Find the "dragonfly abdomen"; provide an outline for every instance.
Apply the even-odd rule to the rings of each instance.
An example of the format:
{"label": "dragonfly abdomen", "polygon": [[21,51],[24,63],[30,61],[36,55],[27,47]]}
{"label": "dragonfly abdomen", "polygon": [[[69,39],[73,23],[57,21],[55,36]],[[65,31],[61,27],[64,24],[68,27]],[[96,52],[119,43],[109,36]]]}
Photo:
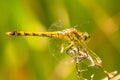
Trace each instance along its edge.
{"label": "dragonfly abdomen", "polygon": [[7,32],[6,34],[9,36],[34,36],[47,37],[56,38],[60,38],[60,39],[64,38],[64,35],[60,35],[62,34],[59,32],[29,32],[19,31],[16,31],[12,32]]}
{"label": "dragonfly abdomen", "polygon": [[7,32],[6,34],[10,36],[38,36],[38,33],[30,32],[25,32],[21,31],[17,32],[19,31],[15,31],[13,32]]}

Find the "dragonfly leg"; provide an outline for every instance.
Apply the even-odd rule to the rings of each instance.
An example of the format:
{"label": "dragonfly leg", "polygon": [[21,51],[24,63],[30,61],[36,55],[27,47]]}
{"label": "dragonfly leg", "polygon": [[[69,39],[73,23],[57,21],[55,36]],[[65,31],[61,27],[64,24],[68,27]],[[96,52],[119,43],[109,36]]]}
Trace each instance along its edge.
{"label": "dragonfly leg", "polygon": [[70,49],[74,44],[75,43],[71,42],[70,45],[68,45],[65,49],[66,51]]}
{"label": "dragonfly leg", "polygon": [[71,41],[70,45],[68,45],[65,49],[67,54],[73,58],[77,52],[77,49],[73,47],[74,45],[73,41],[72,43]]}
{"label": "dragonfly leg", "polygon": [[74,43],[72,42],[71,41],[70,46],[69,44],[66,48],[64,44],[62,44],[61,48],[60,53],[63,53],[65,50],[67,54],[69,50],[70,50]]}

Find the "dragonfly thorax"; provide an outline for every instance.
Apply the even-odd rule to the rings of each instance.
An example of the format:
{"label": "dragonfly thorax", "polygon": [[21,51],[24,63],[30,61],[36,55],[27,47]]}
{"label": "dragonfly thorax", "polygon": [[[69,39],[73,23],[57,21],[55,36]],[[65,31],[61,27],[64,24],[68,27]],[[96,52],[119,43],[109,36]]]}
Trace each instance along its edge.
{"label": "dragonfly thorax", "polygon": [[86,32],[80,32],[78,31],[74,28],[70,28],[68,29],[62,30],[61,32],[61,36],[63,36],[63,38],[71,41],[77,41],[81,40],[84,41],[88,41],[90,39],[90,35]]}

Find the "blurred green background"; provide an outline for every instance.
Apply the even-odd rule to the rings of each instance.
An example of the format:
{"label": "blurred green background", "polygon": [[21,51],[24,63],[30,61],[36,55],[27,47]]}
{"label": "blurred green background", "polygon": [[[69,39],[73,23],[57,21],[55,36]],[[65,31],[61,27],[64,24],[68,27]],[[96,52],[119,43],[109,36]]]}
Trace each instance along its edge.
{"label": "blurred green background", "polygon": [[[102,60],[102,64],[105,69],[110,72],[115,70],[120,71],[120,17],[120,0],[1,0],[0,3],[0,80],[78,80],[75,69],[75,65],[74,63],[66,65],[63,64],[64,60],[59,62],[55,60],[56,59],[50,54],[48,45],[49,43],[49,39],[47,38],[31,37],[10,37],[5,35],[6,32],[11,31],[35,31],[33,32],[42,31],[40,32],[49,30],[50,25],[59,20],[63,21],[65,25],[70,26],[72,26],[80,24],[80,26],[77,30],[84,31],[85,31],[91,34],[91,39],[88,45]],[[99,69],[95,68],[92,72],[95,72],[95,80],[99,80],[105,76]]]}

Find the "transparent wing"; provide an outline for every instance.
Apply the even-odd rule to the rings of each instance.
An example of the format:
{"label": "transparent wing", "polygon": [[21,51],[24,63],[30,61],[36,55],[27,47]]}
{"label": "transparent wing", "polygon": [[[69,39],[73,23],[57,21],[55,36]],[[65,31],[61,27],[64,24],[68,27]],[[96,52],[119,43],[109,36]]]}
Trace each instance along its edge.
{"label": "transparent wing", "polygon": [[[51,55],[58,61],[60,61],[68,56],[64,50],[64,47],[68,45],[65,45],[68,43],[64,40],[60,39],[53,39],[53,38],[49,40],[49,50]],[[63,50],[61,54],[61,52],[62,48]]]}
{"label": "transparent wing", "polygon": [[101,65],[102,61],[98,55],[87,47],[87,45],[83,42],[81,42],[82,45],[88,53],[96,65]]}
{"label": "transparent wing", "polygon": [[94,52],[88,48],[87,49],[87,50],[89,54],[93,59],[96,64],[101,65],[102,61],[98,55]]}
{"label": "transparent wing", "polygon": [[48,30],[49,31],[60,31],[64,29],[65,29],[65,27],[64,23],[60,20],[57,21],[50,26]]}
{"label": "transparent wing", "polygon": [[[51,38],[49,40],[49,51],[52,56],[54,56],[54,58],[58,61],[60,61],[68,56],[64,50],[65,47],[69,45],[69,42],[65,40],[61,39]],[[58,21],[52,24],[48,30],[48,31],[52,32],[50,31],[60,31],[65,29],[65,26],[61,20]],[[61,52],[62,52],[62,53],[61,54]]]}

